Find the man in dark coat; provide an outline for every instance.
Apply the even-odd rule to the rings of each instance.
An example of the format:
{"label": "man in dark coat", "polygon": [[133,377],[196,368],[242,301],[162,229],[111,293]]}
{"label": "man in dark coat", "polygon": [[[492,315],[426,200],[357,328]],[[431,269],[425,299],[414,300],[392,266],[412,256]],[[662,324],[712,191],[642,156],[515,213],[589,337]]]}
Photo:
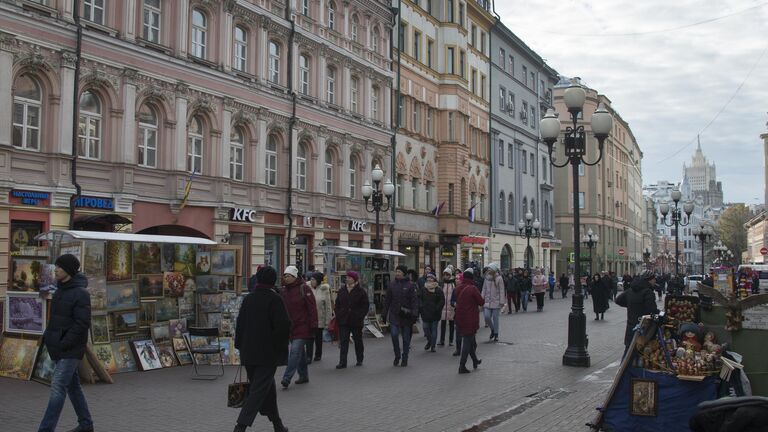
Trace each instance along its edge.
{"label": "man in dark coat", "polygon": [[456,291],[456,300],[455,319],[458,333],[461,337],[461,352],[459,373],[463,374],[471,372],[466,367],[467,356],[471,356],[473,363],[473,368],[476,369],[481,362],[476,355],[476,345],[475,335],[479,327],[479,307],[483,306],[485,301],[478,291],[472,288],[472,284],[468,282],[467,274],[465,271],[465,278]]}
{"label": "man in dark coat", "polygon": [[420,295],[419,304],[424,333],[427,341],[424,349],[432,352],[436,352],[435,346],[437,341],[438,327],[441,317],[443,308],[445,304],[445,298],[442,290],[439,288],[436,275],[429,274]]}
{"label": "man in dark coat", "polygon": [[[397,366],[407,367],[412,333],[412,327],[418,315],[417,285],[407,277],[408,269],[403,265],[398,265],[395,272],[395,280],[390,283],[384,301],[384,316],[390,325],[390,332],[395,356],[393,364]],[[400,335],[402,335],[402,363],[400,363],[401,358]]]}
{"label": "man in dark coat", "polygon": [[291,321],[290,338],[290,351],[287,366],[280,384],[285,388],[289,386],[294,373],[298,371],[299,377],[295,384],[304,384],[309,382],[308,373],[308,361],[306,353],[306,345],[309,341],[314,339],[315,331],[318,325],[318,317],[315,298],[312,290],[300,276],[296,266],[287,266],[283,275],[283,286],[281,290],[281,295]]}
{"label": "man in dark coat", "polygon": [[561,291],[562,298],[566,298],[567,297],[567,293],[569,286],[569,282],[568,278],[565,273],[561,273],[561,275],[559,279],[559,283]]}
{"label": "man in dark coat", "polygon": [[655,283],[655,274],[649,270],[645,270],[639,277],[635,278],[629,288],[625,288],[623,292],[616,298],[616,305],[627,308],[627,321],[625,333],[625,347],[628,349],[633,337],[633,328],[638,324],[639,320],[642,316],[658,313],[655,294],[653,290]]}
{"label": "man in dark coat", "polygon": [[288,432],[282,423],[278,410],[274,377],[277,366],[287,365],[288,353],[288,341],[291,324],[286,308],[281,298],[273,289],[277,279],[277,273],[272,267],[266,266],[259,269],[249,282],[249,293],[244,299],[237,320],[235,334],[235,348],[240,351],[241,364],[245,367],[250,387],[249,394],[238,418],[234,432],[242,432],[252,425],[258,413],[267,416],[273,424],[275,432]]}
{"label": "man in dark coat", "polygon": [[348,271],[346,275],[346,285],[339,289],[335,304],[336,320],[339,330],[340,361],[336,368],[341,369],[346,368],[347,364],[350,332],[352,334],[357,362],[355,366],[362,366],[364,357],[364,350],[362,334],[362,329],[364,321],[369,309],[369,301],[366,291],[360,287],[358,273],[353,271]]}
{"label": "man in dark coat", "polygon": [[68,395],[77,415],[78,425],[72,432],[93,432],[93,422],[80,382],[78,367],[84,356],[88,340],[88,333],[91,323],[91,314],[90,295],[86,290],[88,282],[85,276],[79,272],[80,262],[74,255],[65,254],[55,260],[55,276],[57,283],[57,289],[51,300],[50,319],[43,336],[43,341],[51,358],[56,363],[51,385],[49,401],[38,432],[51,432],[55,430],[67,395]]}

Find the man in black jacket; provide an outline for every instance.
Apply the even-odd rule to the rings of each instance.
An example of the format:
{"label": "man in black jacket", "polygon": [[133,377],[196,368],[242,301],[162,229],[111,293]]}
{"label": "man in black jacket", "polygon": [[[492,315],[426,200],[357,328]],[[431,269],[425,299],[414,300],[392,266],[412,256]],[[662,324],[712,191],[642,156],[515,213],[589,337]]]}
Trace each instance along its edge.
{"label": "man in black jacket", "polygon": [[350,333],[353,337],[356,357],[356,366],[362,366],[364,357],[364,349],[362,331],[365,318],[369,310],[369,300],[366,292],[360,285],[358,272],[348,271],[346,275],[346,284],[339,289],[335,304],[335,311],[339,334],[340,360],[335,369],[343,369],[347,367],[347,363]]}
{"label": "man in black jacket", "polygon": [[69,432],[90,432],[94,431],[92,419],[80,382],[78,367],[85,353],[91,321],[90,295],[86,290],[88,283],[86,278],[80,271],[80,261],[70,253],[59,257],[55,262],[55,275],[57,282],[57,289],[51,300],[50,320],[43,337],[44,342],[51,358],[56,364],[51,386],[49,401],[38,431],[42,432],[55,431],[67,394],[77,414],[78,426]]}
{"label": "man in black jacket", "polygon": [[267,416],[272,423],[275,432],[287,432],[279,415],[276,397],[276,388],[274,377],[277,366],[287,365],[288,353],[288,342],[291,323],[282,298],[272,290],[277,280],[277,273],[274,268],[266,266],[259,269],[249,282],[250,293],[244,299],[237,319],[235,335],[235,346],[240,352],[241,364],[245,366],[250,386],[248,397],[240,413],[234,432],[243,432],[252,425],[258,413]]}
{"label": "man in black jacket", "polygon": [[629,288],[625,288],[623,292],[616,298],[615,303],[619,306],[627,308],[627,320],[624,343],[627,349],[628,349],[633,337],[633,330],[642,316],[658,313],[659,311],[656,304],[656,298],[653,289],[656,277],[654,273],[649,270],[645,270],[640,276],[635,278]]}

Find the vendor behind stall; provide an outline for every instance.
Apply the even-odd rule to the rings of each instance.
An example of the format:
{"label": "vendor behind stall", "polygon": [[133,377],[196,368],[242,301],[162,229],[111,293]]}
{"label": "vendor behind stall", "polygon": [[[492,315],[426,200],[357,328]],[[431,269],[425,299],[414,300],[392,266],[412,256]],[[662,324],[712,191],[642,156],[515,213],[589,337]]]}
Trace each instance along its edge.
{"label": "vendor behind stall", "polygon": [[634,328],[638,323],[640,318],[645,315],[655,314],[659,312],[656,303],[656,298],[653,290],[656,283],[656,275],[650,270],[645,270],[639,277],[634,279],[629,288],[624,290],[616,299],[616,305],[627,308],[627,321],[625,333],[625,354],[632,341]]}

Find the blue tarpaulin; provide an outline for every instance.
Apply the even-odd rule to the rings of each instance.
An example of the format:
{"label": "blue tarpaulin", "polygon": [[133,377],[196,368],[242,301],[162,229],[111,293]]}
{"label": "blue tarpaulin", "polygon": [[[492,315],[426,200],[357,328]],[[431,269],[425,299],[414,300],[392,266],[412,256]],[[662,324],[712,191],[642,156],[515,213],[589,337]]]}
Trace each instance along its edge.
{"label": "blue tarpaulin", "polygon": [[[627,368],[620,380],[619,384],[612,398],[604,410],[603,423],[603,429],[607,431],[620,432],[655,432],[670,431],[681,432],[690,431],[688,424],[689,420],[696,412],[698,403],[717,399],[717,377],[706,377],[702,382],[683,381],[670,374],[650,371],[639,368]],[[657,416],[644,416],[632,415],[630,410],[631,392],[630,385],[632,378],[637,378],[656,381],[658,385]]]}

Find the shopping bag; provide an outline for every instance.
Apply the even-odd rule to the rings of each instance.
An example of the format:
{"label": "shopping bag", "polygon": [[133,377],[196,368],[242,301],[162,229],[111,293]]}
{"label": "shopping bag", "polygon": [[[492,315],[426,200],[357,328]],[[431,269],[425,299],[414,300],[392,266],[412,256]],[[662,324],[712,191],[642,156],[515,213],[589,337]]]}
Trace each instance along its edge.
{"label": "shopping bag", "polygon": [[242,372],[242,366],[240,366],[235,376],[234,382],[228,385],[227,402],[227,407],[238,408],[242,408],[246,401],[249,393],[250,383],[246,381],[245,382],[241,381]]}
{"label": "shopping bag", "polygon": [[327,329],[328,331],[331,335],[333,340],[337,340],[338,338],[338,326],[335,315],[330,321]]}

